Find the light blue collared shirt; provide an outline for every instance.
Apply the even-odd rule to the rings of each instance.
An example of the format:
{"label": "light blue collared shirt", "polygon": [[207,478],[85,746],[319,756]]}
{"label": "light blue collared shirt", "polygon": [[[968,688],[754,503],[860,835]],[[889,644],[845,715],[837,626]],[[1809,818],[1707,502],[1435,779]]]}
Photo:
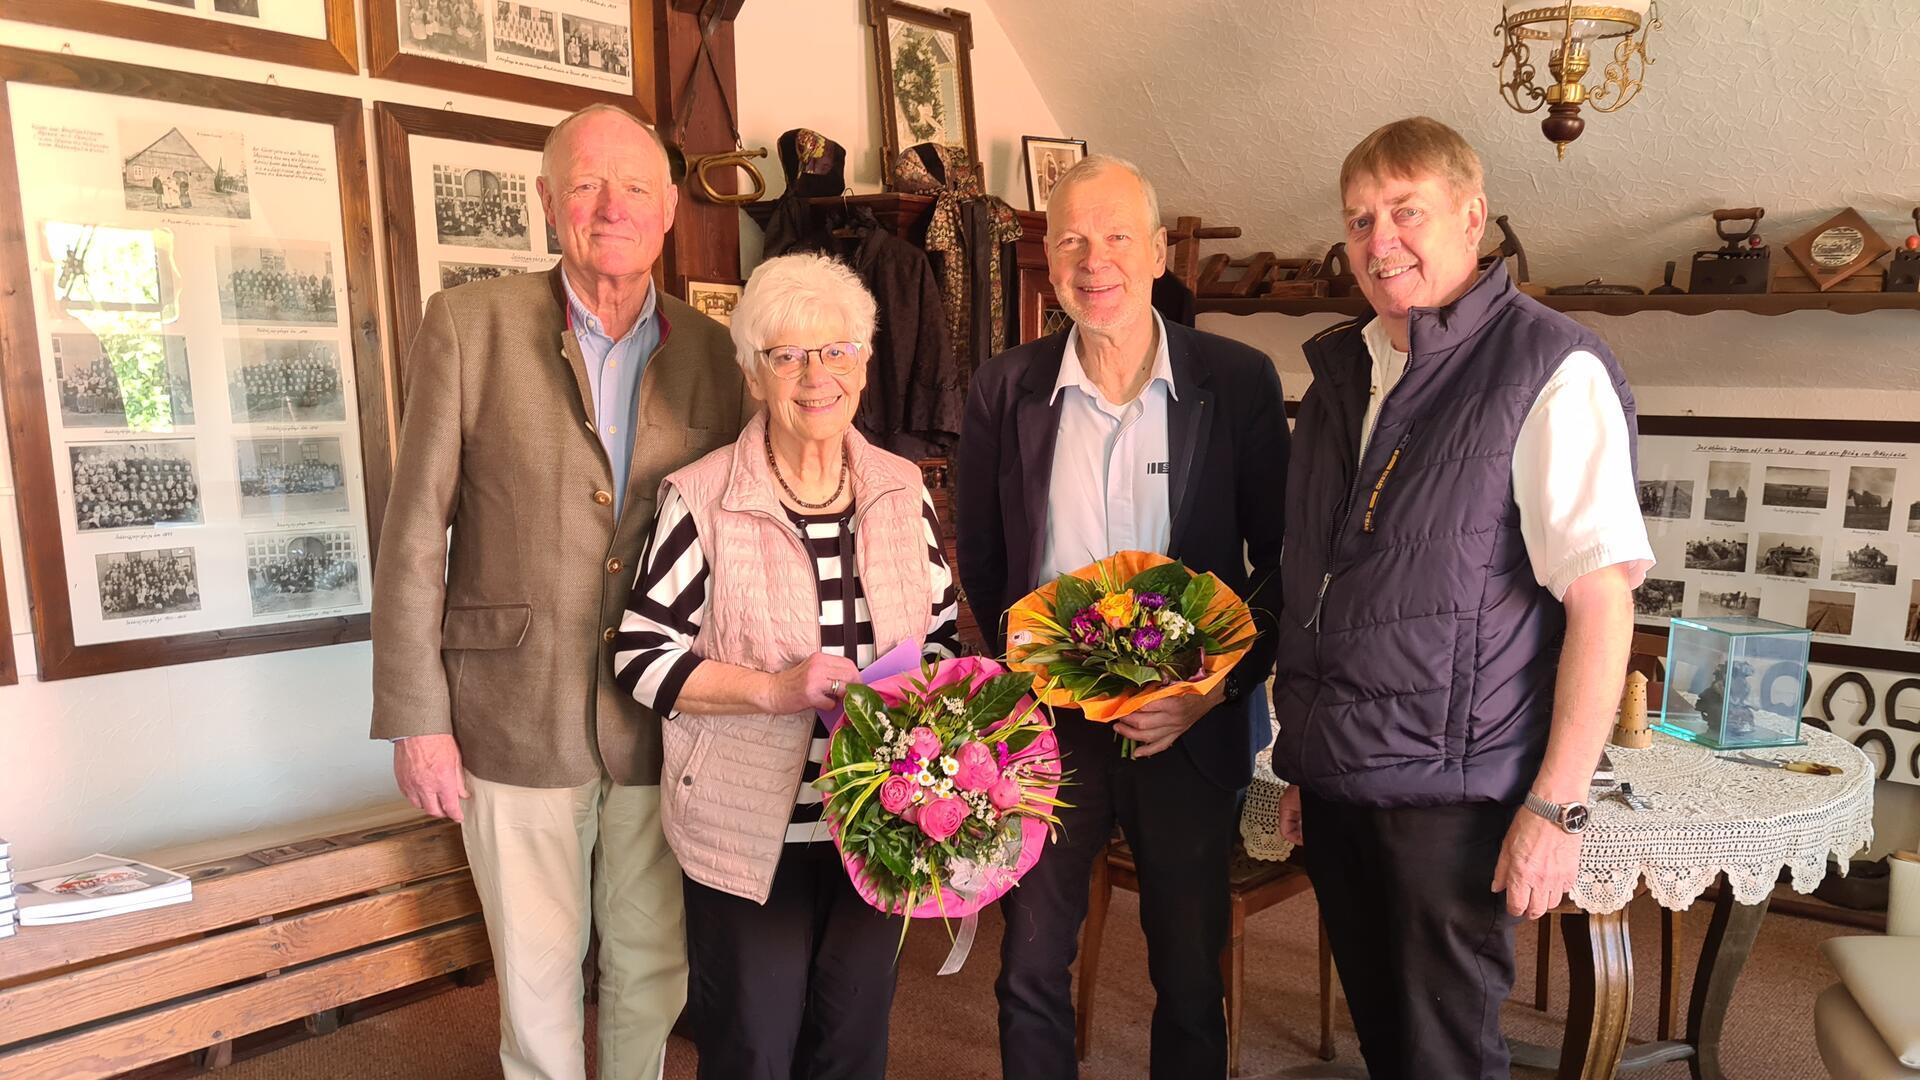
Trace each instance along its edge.
{"label": "light blue collared shirt", "polygon": [[595,429],[611,463],[615,513],[622,507],[632,457],[639,388],[644,367],[662,341],[661,322],[657,316],[657,296],[651,280],[640,314],[627,334],[616,342],[606,334],[600,321],[580,299],[564,269],[561,274],[571,314],[570,321],[582,354],[595,409]]}
{"label": "light blue collared shirt", "polygon": [[1154,313],[1157,347],[1149,380],[1135,400],[1120,405],[1107,401],[1087,375],[1078,356],[1076,328],[1067,338],[1059,376],[1048,402],[1061,404],[1050,482],[1048,523],[1037,585],[1115,553],[1127,549],[1165,554],[1171,539],[1168,403],[1175,399],[1166,328],[1158,312]]}

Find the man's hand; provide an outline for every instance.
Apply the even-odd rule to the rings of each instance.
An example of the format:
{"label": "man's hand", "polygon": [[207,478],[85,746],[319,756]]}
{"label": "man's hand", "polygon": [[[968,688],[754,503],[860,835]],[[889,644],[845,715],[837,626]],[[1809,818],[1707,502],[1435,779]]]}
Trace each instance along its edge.
{"label": "man's hand", "polygon": [[1581,839],[1578,834],[1569,834],[1555,824],[1523,807],[1518,810],[1504,841],[1491,886],[1491,892],[1506,892],[1508,912],[1513,915],[1536,919],[1558,905],[1575,882]]}
{"label": "man's hand", "polygon": [[1283,839],[1296,846],[1304,846],[1303,823],[1300,790],[1297,785],[1288,784],[1282,792],[1277,808],[1279,832]]}
{"label": "man's hand", "polygon": [[1201,717],[1225,700],[1224,680],[1208,695],[1185,695],[1157,700],[1114,722],[1114,730],[1123,737],[1134,740],[1136,748],[1133,756],[1137,759],[1147,758],[1168,748]]}
{"label": "man's hand", "polygon": [[465,785],[460,751],[452,734],[428,734],[400,739],[394,743],[394,771],[399,788],[411,804],[430,815],[463,822],[460,800],[469,795]]}

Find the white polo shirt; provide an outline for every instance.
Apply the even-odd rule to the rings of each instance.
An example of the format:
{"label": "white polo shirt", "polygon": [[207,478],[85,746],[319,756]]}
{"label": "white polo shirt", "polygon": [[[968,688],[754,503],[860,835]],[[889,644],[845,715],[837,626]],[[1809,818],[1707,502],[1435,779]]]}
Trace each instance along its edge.
{"label": "white polo shirt", "polygon": [[1171,528],[1168,402],[1175,399],[1165,324],[1155,311],[1156,351],[1148,382],[1131,403],[1109,403],[1087,375],[1078,356],[1076,327],[1067,338],[1059,375],[1048,403],[1061,406],[1050,479],[1048,524],[1036,586],[1116,552],[1130,550],[1167,553]]}
{"label": "white polo shirt", "polygon": [[[1537,581],[1559,601],[1577,578],[1603,567],[1625,563],[1630,587],[1638,587],[1655,563],[1638,502],[1624,409],[1603,364],[1593,352],[1579,350],[1569,353],[1535,399],[1517,437],[1512,470],[1514,496],[1520,511],[1522,536]],[[1372,391],[1362,428],[1362,457],[1384,399],[1405,373],[1410,354],[1394,348],[1382,320],[1368,322],[1362,333],[1372,359]]]}

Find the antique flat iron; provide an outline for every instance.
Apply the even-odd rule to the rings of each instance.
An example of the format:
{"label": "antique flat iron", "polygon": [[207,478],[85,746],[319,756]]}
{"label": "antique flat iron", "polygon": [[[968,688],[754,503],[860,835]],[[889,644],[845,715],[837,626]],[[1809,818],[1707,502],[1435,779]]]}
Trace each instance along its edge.
{"label": "antique flat iron", "polygon": [[1887,292],[1920,292],[1920,208],[1914,208],[1913,213],[1916,230],[1893,255],[1892,260],[1887,270],[1883,289]]}
{"label": "antique flat iron", "polygon": [[[1739,294],[1768,292],[1771,275],[1771,253],[1757,232],[1758,224],[1764,216],[1764,208],[1718,208],[1712,212],[1716,232],[1724,243],[1720,249],[1699,251],[1694,255],[1688,292],[1695,294]],[[1729,224],[1748,222],[1745,230],[1737,233],[1730,231]]]}

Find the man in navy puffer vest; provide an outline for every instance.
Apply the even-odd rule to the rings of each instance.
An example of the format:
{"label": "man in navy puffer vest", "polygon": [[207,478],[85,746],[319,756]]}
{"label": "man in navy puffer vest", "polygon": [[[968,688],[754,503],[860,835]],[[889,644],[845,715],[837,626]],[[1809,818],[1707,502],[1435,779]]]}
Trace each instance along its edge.
{"label": "man in navy puffer vest", "polygon": [[1507,1077],[1508,1057],[1498,1015],[1514,979],[1512,929],[1517,916],[1536,918],[1559,902],[1574,880],[1589,784],[1620,694],[1633,617],[1630,593],[1653,563],[1634,488],[1634,400],[1616,361],[1591,331],[1519,293],[1500,264],[1476,265],[1488,212],[1478,157],[1455,131],[1429,118],[1409,118],[1374,131],[1347,158],[1340,175],[1346,243],[1373,318],[1333,327],[1305,345],[1314,380],[1301,402],[1288,481],[1274,770],[1291,784],[1282,808],[1282,830],[1303,845],[1370,1074],[1377,1079]]}

